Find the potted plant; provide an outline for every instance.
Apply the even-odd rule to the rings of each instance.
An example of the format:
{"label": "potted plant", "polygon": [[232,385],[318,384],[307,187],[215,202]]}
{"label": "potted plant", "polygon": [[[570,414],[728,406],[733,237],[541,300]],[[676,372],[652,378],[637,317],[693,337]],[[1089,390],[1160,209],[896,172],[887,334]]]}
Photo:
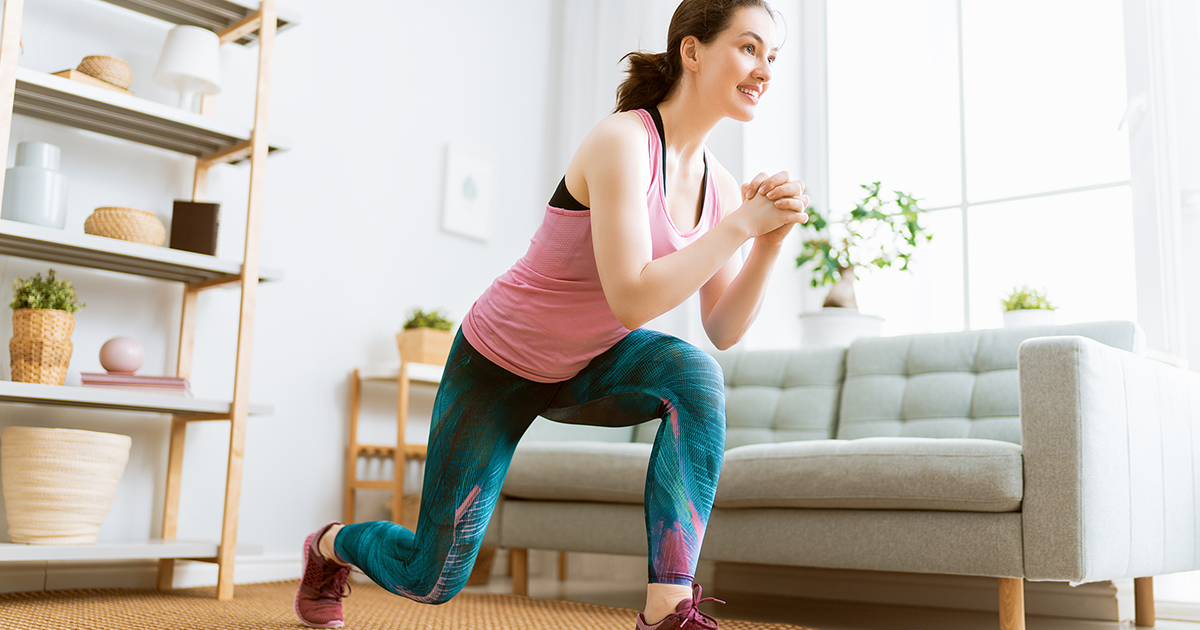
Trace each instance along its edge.
{"label": "potted plant", "polygon": [[447,318],[441,309],[428,312],[413,308],[404,324],[402,332],[396,335],[402,362],[426,363],[442,365],[448,356],[453,340],[452,330],[454,326],[453,322]]}
{"label": "potted plant", "polygon": [[11,380],[18,382],[63,385],[72,351],[71,336],[74,325],[74,313],[85,305],[78,302],[75,289],[69,281],[57,278],[52,268],[44,280],[39,273],[32,277],[14,280],[14,295],[9,307],[13,309],[13,334],[10,340],[10,356]]}
{"label": "potted plant", "polygon": [[897,266],[903,271],[908,271],[911,257],[919,245],[933,238],[920,223],[920,215],[925,211],[917,205],[920,200],[903,191],[893,191],[894,201],[881,198],[881,182],[860,185],[867,193],[852,210],[836,220],[828,218],[812,208],[807,209],[809,219],[805,227],[809,230],[796,261],[797,267],[811,266],[810,285],[815,288],[832,284],[821,311],[802,315],[802,346],[847,345],[856,337],[877,335],[882,325],[882,318],[859,314],[854,289],[854,282],[860,269],[880,269]]}
{"label": "potted plant", "polygon": [[1014,287],[1007,296],[1000,301],[1003,309],[1004,327],[1009,328],[1028,326],[1048,326],[1054,324],[1056,307],[1048,299],[1044,290],[1040,291],[1032,289],[1027,285],[1020,287]]}

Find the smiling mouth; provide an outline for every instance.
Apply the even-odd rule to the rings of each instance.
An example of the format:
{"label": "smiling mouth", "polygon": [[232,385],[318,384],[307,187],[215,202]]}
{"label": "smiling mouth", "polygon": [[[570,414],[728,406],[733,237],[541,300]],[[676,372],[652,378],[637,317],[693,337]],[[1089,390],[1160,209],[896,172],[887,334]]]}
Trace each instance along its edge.
{"label": "smiling mouth", "polygon": [[738,90],[749,97],[750,97],[753,102],[757,103],[759,96],[759,92],[749,89],[738,86]]}

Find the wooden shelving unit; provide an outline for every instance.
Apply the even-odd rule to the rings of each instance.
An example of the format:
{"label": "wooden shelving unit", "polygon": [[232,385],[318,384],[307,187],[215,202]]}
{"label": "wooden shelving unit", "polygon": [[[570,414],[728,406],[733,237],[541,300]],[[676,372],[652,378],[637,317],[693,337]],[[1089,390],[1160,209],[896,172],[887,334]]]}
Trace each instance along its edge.
{"label": "wooden shelving unit", "polygon": [[[190,378],[198,295],[214,287],[237,286],[240,292],[237,350],[232,400],[209,400],[150,393],[0,382],[0,403],[57,406],[172,415],[162,531],[159,539],[77,546],[35,546],[0,543],[0,561],[159,559],[158,588],[171,589],[176,558],[218,563],[218,599],[232,599],[234,558],[239,553],[261,553],[261,548],[237,545],[237,525],[247,417],[271,413],[270,406],[249,404],[249,383],[254,316],[259,282],[282,279],[279,271],[260,268],[259,246],[263,205],[265,159],[283,146],[267,142],[274,39],[277,31],[295,26],[295,19],[277,14],[275,0],[263,0],[257,8],[226,0],[101,0],[170,23],[200,26],[217,32],[223,43],[258,46],[258,75],[253,127],[243,128],[158,103],[17,66],[23,0],[4,0],[0,44],[0,147],[7,147],[14,112],[196,157],[192,200],[205,200],[208,170],[215,165],[249,162],[250,173],[244,257],[237,261],[0,220],[0,254],[72,265],[181,283],[184,287],[176,374]],[[231,425],[223,516],[219,541],[176,541],[186,428],[193,421],[230,421]],[[5,171],[0,167],[0,189]]]}

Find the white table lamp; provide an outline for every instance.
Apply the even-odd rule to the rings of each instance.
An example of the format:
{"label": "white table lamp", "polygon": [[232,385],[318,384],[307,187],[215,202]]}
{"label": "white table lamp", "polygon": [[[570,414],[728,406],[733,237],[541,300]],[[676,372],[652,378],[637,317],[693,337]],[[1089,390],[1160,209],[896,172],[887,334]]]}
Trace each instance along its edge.
{"label": "white table lamp", "polygon": [[197,94],[217,94],[220,90],[220,38],[213,32],[199,27],[182,25],[169,31],[152,79],[161,86],[177,89],[180,93],[179,107],[194,112],[193,103]]}

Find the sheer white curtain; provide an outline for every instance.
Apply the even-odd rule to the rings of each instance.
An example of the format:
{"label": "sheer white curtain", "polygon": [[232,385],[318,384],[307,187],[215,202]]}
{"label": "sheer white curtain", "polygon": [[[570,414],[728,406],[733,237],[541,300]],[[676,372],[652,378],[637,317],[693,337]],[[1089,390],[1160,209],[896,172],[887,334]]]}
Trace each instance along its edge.
{"label": "sheer white curtain", "polygon": [[1200,11],[1195,0],[1124,0],[1125,39],[1127,64],[1128,108],[1125,123],[1129,131],[1134,218],[1134,242],[1137,261],[1138,319],[1147,334],[1147,345],[1168,360],[1189,359],[1193,369],[1200,369],[1200,250],[1195,244],[1200,237],[1200,128],[1197,111],[1200,106]]}
{"label": "sheer white curtain", "polygon": [[553,163],[559,178],[579,144],[591,128],[614,108],[616,89],[624,75],[621,59],[625,54],[637,50],[660,52],[664,49],[670,18],[677,4],[677,0],[560,0],[556,6],[556,18],[559,25],[559,54],[556,80],[559,88],[556,92],[558,101],[552,109],[558,112],[555,159]]}

